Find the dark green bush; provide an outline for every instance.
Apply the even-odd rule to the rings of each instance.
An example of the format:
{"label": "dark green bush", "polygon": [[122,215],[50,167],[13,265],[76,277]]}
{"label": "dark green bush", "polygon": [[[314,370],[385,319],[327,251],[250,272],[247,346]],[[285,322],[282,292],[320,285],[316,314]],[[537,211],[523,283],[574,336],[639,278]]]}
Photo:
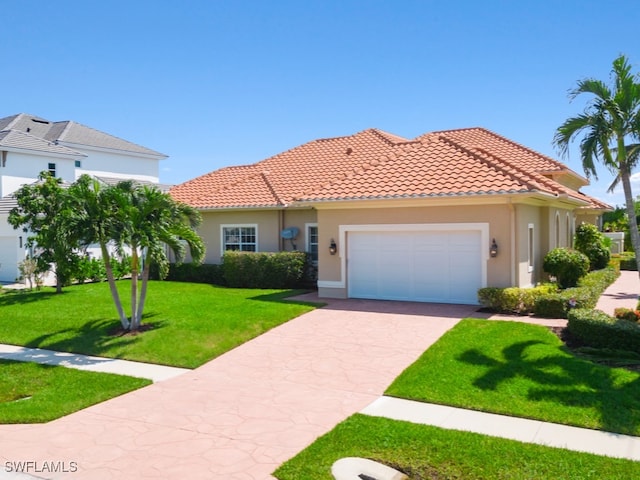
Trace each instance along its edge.
{"label": "dark green bush", "polygon": [[619,258],[620,270],[631,271],[637,271],[637,265],[636,261],[635,256],[630,256],[632,257],[623,257]]}
{"label": "dark green bush", "polygon": [[640,353],[640,325],[624,320],[616,319],[599,310],[581,309],[576,309],[569,312],[567,327],[570,333],[579,339],[587,345],[593,347],[623,350]]}
{"label": "dark green bush", "polygon": [[589,260],[583,253],[565,248],[555,248],[545,256],[543,266],[544,271],[555,277],[558,284],[562,289],[573,287],[577,285],[579,279],[585,275],[589,270]]}
{"label": "dark green bush", "polygon": [[[175,264],[170,264],[166,280],[183,282],[202,283],[224,286],[226,285],[222,265],[214,264],[199,264],[189,263]],[[150,275],[150,279],[159,280],[159,273],[157,265],[152,265]]]}
{"label": "dark green bush", "polygon": [[619,275],[619,271],[614,267],[609,267],[604,269],[591,272],[580,279],[577,287],[565,289],[559,292],[541,296],[535,300],[534,315],[547,318],[566,318],[569,311],[573,308],[580,308],[594,309],[600,296],[608,286],[612,284]]}
{"label": "dark green bush", "polygon": [[575,249],[588,257],[590,264],[590,270],[598,270],[606,267],[610,258],[610,251],[606,243],[606,238],[598,229],[594,224],[583,223],[576,228],[575,237]]}
{"label": "dark green bush", "polygon": [[505,288],[497,288],[493,287],[483,288],[478,291],[478,297],[480,302],[484,307],[496,312],[511,314],[525,315],[533,312],[536,300],[541,297],[557,291],[557,287],[553,284],[546,284],[531,288],[519,288],[515,287]]}
{"label": "dark green bush", "polygon": [[294,288],[300,286],[306,269],[307,255],[303,252],[284,252],[272,253],[227,251],[223,256],[223,261],[222,265],[225,279],[228,286],[238,288]]}

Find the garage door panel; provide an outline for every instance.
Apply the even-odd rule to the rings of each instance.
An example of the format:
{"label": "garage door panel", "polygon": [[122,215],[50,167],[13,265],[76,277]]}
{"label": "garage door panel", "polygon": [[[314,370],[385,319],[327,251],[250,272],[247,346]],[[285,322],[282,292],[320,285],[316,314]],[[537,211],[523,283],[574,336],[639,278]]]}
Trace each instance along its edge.
{"label": "garage door panel", "polygon": [[481,249],[481,231],[404,231],[400,232],[348,232],[348,288],[350,297],[449,303],[477,303],[477,290],[482,286]]}

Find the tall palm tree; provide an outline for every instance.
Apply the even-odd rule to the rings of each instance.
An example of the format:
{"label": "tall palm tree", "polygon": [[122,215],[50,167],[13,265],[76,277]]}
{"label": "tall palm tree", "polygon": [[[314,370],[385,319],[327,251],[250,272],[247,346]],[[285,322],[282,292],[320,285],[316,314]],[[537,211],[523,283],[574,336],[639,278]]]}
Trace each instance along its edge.
{"label": "tall palm tree", "polygon": [[630,179],[633,168],[637,165],[639,157],[635,151],[640,138],[640,85],[637,75],[633,75],[627,58],[622,54],[613,62],[611,87],[602,81],[591,78],[579,81],[576,88],[570,92],[571,100],[584,93],[592,96],[583,113],[577,116],[567,119],[556,131],[553,142],[563,155],[567,156],[569,144],[577,137],[583,135],[580,146],[583,168],[587,177],[592,176],[597,179],[596,163],[600,162],[614,174],[615,180],[609,188],[610,192],[618,183],[622,183],[629,222],[631,239],[640,273],[640,243]]}

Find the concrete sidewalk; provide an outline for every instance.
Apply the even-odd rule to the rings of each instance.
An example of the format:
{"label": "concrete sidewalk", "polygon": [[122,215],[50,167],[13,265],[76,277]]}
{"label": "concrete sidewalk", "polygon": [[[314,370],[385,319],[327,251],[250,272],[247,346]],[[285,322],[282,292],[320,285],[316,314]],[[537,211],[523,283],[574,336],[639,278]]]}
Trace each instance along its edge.
{"label": "concrete sidewalk", "polygon": [[638,301],[640,294],[640,278],[637,271],[621,271],[618,279],[610,286],[605,291],[600,297],[595,308],[603,311],[609,315],[613,315],[615,309],[622,307],[632,309],[637,309]]}
{"label": "concrete sidewalk", "polygon": [[166,380],[190,371],[189,369],[117,359],[54,351],[42,349],[0,344],[0,358],[10,360],[60,366],[82,370],[117,374],[149,379],[155,382]]}
{"label": "concrete sidewalk", "polygon": [[492,414],[452,407],[382,396],[360,412],[364,414],[388,418],[444,428],[471,432],[524,442],[618,458],[640,461],[640,438],[636,437],[533,420],[502,415]]}

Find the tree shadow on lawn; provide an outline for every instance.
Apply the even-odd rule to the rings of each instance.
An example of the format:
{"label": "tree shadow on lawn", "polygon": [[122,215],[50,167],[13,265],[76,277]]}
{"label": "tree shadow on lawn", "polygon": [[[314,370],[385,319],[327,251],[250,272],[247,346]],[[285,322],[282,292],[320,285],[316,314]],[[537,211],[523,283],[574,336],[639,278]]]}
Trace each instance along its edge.
{"label": "tree shadow on lawn", "polygon": [[4,306],[10,306],[20,304],[32,303],[50,299],[57,295],[62,295],[60,294],[56,294],[55,291],[37,291],[29,290],[31,291],[19,290],[3,290],[0,296],[0,308]]}
{"label": "tree shadow on lawn", "polygon": [[[54,332],[43,334],[25,343],[24,346],[30,348],[38,348],[64,352],[98,356],[107,353],[110,358],[119,358],[123,356],[108,353],[125,348],[141,340],[141,336],[137,334],[122,334],[120,320],[100,318],[91,320],[76,328],[67,328]],[[158,321],[145,325],[144,320],[156,316],[155,313],[143,314],[143,326],[148,325],[154,330],[164,328],[166,322]]]}
{"label": "tree shadow on lawn", "polygon": [[483,390],[497,390],[498,386],[517,377],[525,377],[535,384],[527,393],[527,399],[533,401],[557,402],[569,407],[586,408],[594,408],[599,411],[602,429],[608,431],[636,435],[640,424],[640,375],[635,374],[633,380],[624,382],[615,376],[612,368],[596,364],[572,356],[566,347],[559,347],[565,354],[552,355],[534,359],[527,359],[527,351],[530,347],[546,343],[538,340],[529,340],[515,343],[504,348],[501,359],[493,358],[476,349],[467,350],[457,359],[473,365],[488,367],[488,371],[476,379],[472,384]]}

